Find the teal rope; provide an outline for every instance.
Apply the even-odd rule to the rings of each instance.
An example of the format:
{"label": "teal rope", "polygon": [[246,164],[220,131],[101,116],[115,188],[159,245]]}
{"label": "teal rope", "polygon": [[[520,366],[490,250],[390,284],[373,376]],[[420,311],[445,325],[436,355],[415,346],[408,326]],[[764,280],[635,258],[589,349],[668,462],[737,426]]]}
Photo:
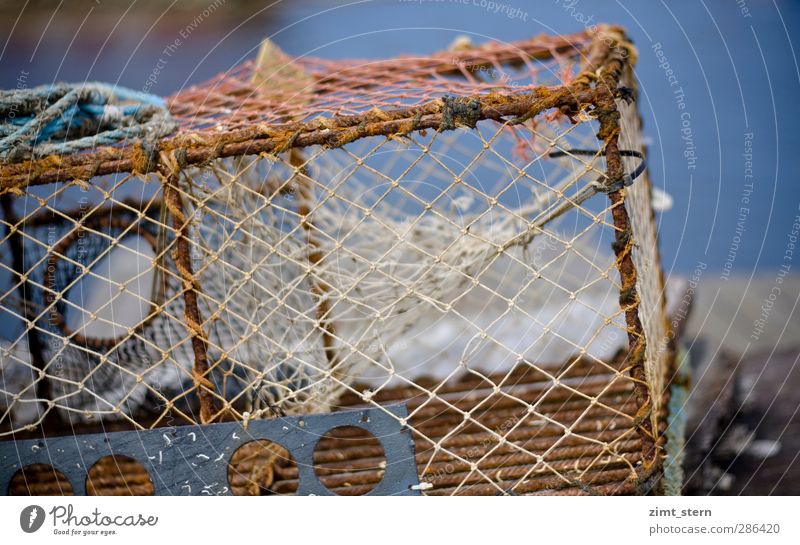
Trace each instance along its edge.
{"label": "teal rope", "polygon": [[684,476],[683,467],[687,421],[687,402],[689,395],[689,385],[691,378],[691,369],[688,352],[682,346],[677,353],[677,371],[670,389],[669,414],[666,434],[664,473],[664,489],[665,495],[681,495]]}
{"label": "teal rope", "polygon": [[92,82],[77,85],[59,84],[20,90],[0,91],[0,160],[8,162],[54,155],[66,155],[134,138],[153,140],[174,132],[176,126],[167,109],[164,100],[159,97],[112,85]]}

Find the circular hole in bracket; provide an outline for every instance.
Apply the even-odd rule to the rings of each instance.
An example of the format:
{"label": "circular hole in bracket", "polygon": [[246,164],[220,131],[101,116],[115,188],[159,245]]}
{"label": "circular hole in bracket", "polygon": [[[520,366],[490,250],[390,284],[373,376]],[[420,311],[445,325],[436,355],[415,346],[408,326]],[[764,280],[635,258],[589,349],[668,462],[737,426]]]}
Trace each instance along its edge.
{"label": "circular hole in bracket", "polygon": [[338,495],[350,496],[366,494],[375,488],[383,478],[386,467],[385,453],[380,441],[366,429],[356,426],[341,426],[329,430],[317,443],[314,453],[314,469],[317,476],[326,488]]}
{"label": "circular hole in bracket", "polygon": [[99,459],[89,470],[86,482],[86,491],[88,496],[145,496],[154,495],[154,485],[147,470],[141,463],[134,459],[123,455],[108,455]]}
{"label": "circular hole in bracket", "polygon": [[32,464],[23,467],[15,472],[10,481],[8,489],[8,495],[13,496],[74,496],[73,487],[64,474],[47,464]]}
{"label": "circular hole in bracket", "polygon": [[236,450],[231,457],[227,470],[228,483],[232,494],[238,496],[292,495],[296,492],[298,475],[297,464],[287,449],[276,443],[263,438],[245,443]]}

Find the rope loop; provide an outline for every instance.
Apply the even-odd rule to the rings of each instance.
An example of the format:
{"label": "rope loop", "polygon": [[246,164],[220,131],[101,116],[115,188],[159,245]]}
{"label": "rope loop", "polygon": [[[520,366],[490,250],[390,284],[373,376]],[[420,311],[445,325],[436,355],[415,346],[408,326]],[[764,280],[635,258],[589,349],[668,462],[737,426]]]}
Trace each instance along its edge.
{"label": "rope loop", "polygon": [[94,82],[80,84],[58,84],[0,92],[0,161],[10,162],[53,155],[67,155],[104,145],[110,145],[129,139],[153,141],[171,133],[177,128],[162,98],[122,87]]}

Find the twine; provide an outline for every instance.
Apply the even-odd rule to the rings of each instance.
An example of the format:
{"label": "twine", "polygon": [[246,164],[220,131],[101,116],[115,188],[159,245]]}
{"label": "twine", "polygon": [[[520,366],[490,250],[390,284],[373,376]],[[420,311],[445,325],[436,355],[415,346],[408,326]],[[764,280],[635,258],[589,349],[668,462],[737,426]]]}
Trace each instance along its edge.
{"label": "twine", "polygon": [[66,84],[47,85],[25,90],[0,91],[0,160],[9,162],[55,155],[67,155],[134,138],[151,141],[172,133],[176,127],[162,98],[120,87],[101,83],[85,83],[76,85]]}

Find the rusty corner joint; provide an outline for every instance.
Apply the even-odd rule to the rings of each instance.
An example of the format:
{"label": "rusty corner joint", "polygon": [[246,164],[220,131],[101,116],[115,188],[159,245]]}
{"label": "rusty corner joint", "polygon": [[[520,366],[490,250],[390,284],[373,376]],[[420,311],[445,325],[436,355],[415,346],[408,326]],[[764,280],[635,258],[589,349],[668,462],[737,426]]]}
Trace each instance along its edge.
{"label": "rusty corner joint", "polygon": [[162,152],[159,171],[161,175],[164,202],[167,210],[172,219],[172,225],[177,234],[175,248],[170,254],[183,283],[184,313],[185,324],[191,336],[191,341],[194,357],[192,376],[200,404],[200,420],[203,425],[212,421],[218,413],[213,384],[208,378],[209,368],[207,350],[208,342],[203,329],[198,304],[199,283],[193,273],[189,240],[189,223],[178,188],[180,172],[186,165],[185,154],[173,153],[167,155]]}

